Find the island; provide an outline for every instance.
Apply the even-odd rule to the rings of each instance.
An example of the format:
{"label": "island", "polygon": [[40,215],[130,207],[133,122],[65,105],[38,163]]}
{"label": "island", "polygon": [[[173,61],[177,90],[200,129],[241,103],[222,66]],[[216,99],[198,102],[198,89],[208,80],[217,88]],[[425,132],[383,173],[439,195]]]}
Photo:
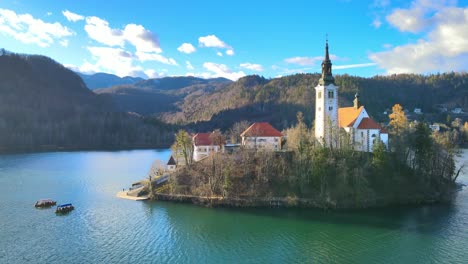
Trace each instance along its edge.
{"label": "island", "polygon": [[393,205],[431,203],[450,200],[457,187],[456,181],[461,169],[455,167],[454,157],[456,153],[453,136],[450,132],[441,133],[433,130],[423,121],[409,122],[401,105],[395,103],[389,116],[389,125],[380,124],[373,120],[361,103],[357,93],[351,107],[338,107],[338,90],[332,72],[327,43],[322,64],[322,76],[315,88],[316,96],[314,128],[310,128],[305,124],[303,114],[298,112],[296,125],[281,132],[265,122],[253,123],[226,145],[226,137],[218,130],[208,133],[197,133],[191,135],[183,129],[178,132],[172,149],[174,154],[169,161],[167,170],[159,169],[147,183],[151,199],[187,202],[209,206],[249,207],[268,206],[335,208],[361,208]]}

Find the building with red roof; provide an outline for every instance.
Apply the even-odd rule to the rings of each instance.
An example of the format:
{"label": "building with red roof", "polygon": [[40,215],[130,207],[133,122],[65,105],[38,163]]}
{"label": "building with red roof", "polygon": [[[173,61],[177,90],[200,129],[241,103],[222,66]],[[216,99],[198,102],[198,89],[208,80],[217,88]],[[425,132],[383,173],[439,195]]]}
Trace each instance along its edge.
{"label": "building with red roof", "polygon": [[246,147],[251,148],[257,149],[259,148],[263,149],[280,150],[282,141],[283,134],[266,122],[253,123],[249,128],[248,128],[240,135],[242,139],[242,145]]}
{"label": "building with red roof", "polygon": [[353,107],[338,108],[338,119],[339,127],[345,130],[350,135],[352,144],[356,150],[368,152],[372,152],[373,145],[376,141],[378,139],[388,146],[388,132],[380,125],[370,118],[364,107],[359,105],[359,95],[356,94]]}
{"label": "building with red roof", "polygon": [[215,140],[215,133],[198,133],[193,136],[192,140],[194,149],[193,152],[193,159],[194,161],[198,161],[208,156],[212,153],[219,152],[223,150],[223,145],[224,147],[225,142],[214,142]]}

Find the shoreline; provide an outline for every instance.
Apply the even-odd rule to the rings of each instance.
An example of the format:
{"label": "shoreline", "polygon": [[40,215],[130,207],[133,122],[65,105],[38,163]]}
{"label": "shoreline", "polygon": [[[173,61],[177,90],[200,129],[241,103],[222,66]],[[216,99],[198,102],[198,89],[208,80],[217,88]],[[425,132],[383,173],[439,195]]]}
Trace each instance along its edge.
{"label": "shoreline", "polygon": [[121,151],[144,150],[167,149],[171,146],[169,145],[160,145],[156,146],[134,147],[122,148],[117,148],[119,147],[113,148],[112,147],[106,148],[85,148],[87,147],[81,148],[70,148],[62,147],[46,148],[30,149],[14,150],[10,150],[0,149],[0,155],[12,155],[41,153],[64,152],[79,152],[83,151],[92,152],[98,152],[117,151]]}
{"label": "shoreline", "polygon": [[453,201],[452,196],[460,190],[456,190],[452,193],[437,197],[429,197],[417,199],[401,199],[393,201],[387,201],[383,198],[370,201],[365,201],[359,204],[353,203],[339,203],[331,201],[327,201],[318,199],[290,197],[253,198],[235,198],[213,197],[207,197],[191,195],[171,194],[153,194],[150,199],[157,201],[165,201],[179,203],[192,204],[198,206],[208,207],[249,208],[311,208],[328,210],[343,209],[369,209],[390,207],[397,206],[418,206],[435,204]]}

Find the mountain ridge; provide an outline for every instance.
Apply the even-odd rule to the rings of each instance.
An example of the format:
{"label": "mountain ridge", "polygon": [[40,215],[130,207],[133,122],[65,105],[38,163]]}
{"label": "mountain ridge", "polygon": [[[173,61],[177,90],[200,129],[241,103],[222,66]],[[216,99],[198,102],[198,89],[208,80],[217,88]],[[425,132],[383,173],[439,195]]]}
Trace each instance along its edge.
{"label": "mountain ridge", "polygon": [[103,73],[85,74],[80,72],[76,72],[83,80],[88,88],[91,90],[94,90],[100,88],[105,88],[117,85],[129,84],[133,84],[144,80],[144,78],[127,76],[123,77],[119,77],[119,76],[107,73]]}

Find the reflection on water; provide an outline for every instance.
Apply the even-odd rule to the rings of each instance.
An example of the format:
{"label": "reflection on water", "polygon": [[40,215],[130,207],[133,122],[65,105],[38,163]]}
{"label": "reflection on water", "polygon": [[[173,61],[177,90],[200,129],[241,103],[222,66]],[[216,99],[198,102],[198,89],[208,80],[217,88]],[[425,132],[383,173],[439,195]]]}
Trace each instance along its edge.
{"label": "reflection on water", "polygon": [[[368,210],[332,211],[293,209],[243,209],[203,208],[191,205],[162,202],[138,202],[116,199],[115,193],[135,181],[145,177],[153,161],[159,159],[166,162],[170,151],[137,150],[139,151],[48,153],[0,156],[0,254],[0,263],[81,263],[85,262],[100,263],[128,262],[137,263],[209,263],[240,262],[244,263],[323,262],[354,263],[395,263],[462,262],[467,260],[468,236],[468,192],[465,188],[459,192],[454,203],[420,207],[404,207]],[[77,209],[64,217],[56,217],[52,210],[37,210],[33,206],[37,199],[50,197],[62,202],[72,202]],[[461,182],[468,182],[467,173],[459,177]],[[468,151],[460,158],[468,160]]]}

